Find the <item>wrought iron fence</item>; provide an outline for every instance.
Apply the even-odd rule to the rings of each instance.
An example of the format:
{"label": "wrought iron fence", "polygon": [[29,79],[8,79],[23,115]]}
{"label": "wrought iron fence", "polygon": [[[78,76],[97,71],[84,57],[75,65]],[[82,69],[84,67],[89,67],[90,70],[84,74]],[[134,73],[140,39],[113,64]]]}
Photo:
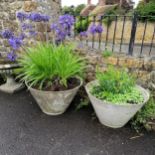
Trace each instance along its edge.
{"label": "wrought iron fence", "polygon": [[[81,42],[93,48],[99,49],[104,51],[105,50],[111,50],[112,52],[125,53],[129,55],[134,55],[139,56],[141,57],[146,55],[149,56],[154,56],[155,54],[155,22],[153,21],[149,21],[150,18],[155,18],[154,16],[149,17],[141,16],[135,14],[132,16],[128,16],[126,15],[122,16],[110,15],[106,15],[98,17],[97,16],[83,17],[76,17],[76,23],[74,28],[75,32],[75,37],[79,36]],[[80,36],[80,32],[89,30],[90,25],[94,23],[102,25],[104,30],[101,34],[95,35],[90,36],[89,34],[87,38],[84,38]]]}

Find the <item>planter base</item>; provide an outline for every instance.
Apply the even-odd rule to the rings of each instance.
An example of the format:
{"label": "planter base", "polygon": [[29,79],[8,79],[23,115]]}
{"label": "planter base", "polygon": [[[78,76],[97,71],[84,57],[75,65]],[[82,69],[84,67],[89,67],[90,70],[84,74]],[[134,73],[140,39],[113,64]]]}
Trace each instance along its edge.
{"label": "planter base", "polygon": [[14,78],[10,76],[7,75],[6,79],[7,77],[7,79],[6,83],[1,85],[0,87],[0,91],[7,93],[13,94],[14,93],[19,91],[24,88],[24,85],[21,83],[19,83],[15,82]]}

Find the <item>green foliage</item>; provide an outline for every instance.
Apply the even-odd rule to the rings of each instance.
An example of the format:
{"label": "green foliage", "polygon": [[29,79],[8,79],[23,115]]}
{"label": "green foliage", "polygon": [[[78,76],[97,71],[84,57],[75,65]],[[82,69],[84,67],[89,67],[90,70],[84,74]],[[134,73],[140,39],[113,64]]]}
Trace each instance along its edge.
{"label": "green foliage", "polygon": [[88,98],[84,98],[82,99],[81,99],[79,104],[77,105],[76,109],[77,111],[85,107],[88,107],[89,103],[89,99]]}
{"label": "green foliage", "polygon": [[116,69],[112,67],[109,67],[108,71],[104,73],[99,72],[98,71],[96,76],[99,83],[99,85],[92,88],[92,94],[101,99],[104,100],[111,102],[115,104],[123,104],[129,103],[133,104],[142,103],[144,99],[143,98],[142,94],[140,92],[135,86],[135,79],[124,70],[126,69]]}
{"label": "green foliage", "polygon": [[123,15],[127,12],[125,10],[118,7],[119,6],[114,6],[116,7],[113,7],[109,9],[108,8],[105,12],[105,14],[109,16],[110,17],[107,17],[103,19],[103,23],[108,26],[110,26],[113,20],[114,21],[115,20],[115,16],[118,15]]}
{"label": "green foliage", "polygon": [[78,5],[76,8],[75,6],[75,11],[74,11],[76,16],[79,16],[81,12],[85,7],[87,5],[83,4]]}
{"label": "green foliage", "polygon": [[108,58],[108,57],[112,56],[113,53],[111,53],[113,52],[106,49],[107,50],[103,51],[103,54],[102,54],[104,58]]}
{"label": "green foliage", "polygon": [[[143,16],[147,16],[147,19],[150,21],[155,21],[155,17],[149,17],[151,16],[155,16],[155,1],[153,0],[147,3],[143,2],[140,2],[135,11],[136,11],[138,15]],[[144,18],[139,18],[143,21],[146,19]]]}
{"label": "green foliage", "polygon": [[67,7],[69,6],[64,6],[62,9],[62,14],[69,14],[75,16],[75,8],[76,7],[72,6]]}
{"label": "green foliage", "polygon": [[79,16],[77,19],[77,21],[75,25],[75,29],[76,33],[81,33],[79,32],[87,31],[88,28],[90,23],[90,19],[89,21],[88,19],[83,17],[81,20]]}
{"label": "green foliage", "polygon": [[148,102],[137,114],[132,120],[131,123],[132,127],[138,132],[142,131],[141,130],[145,128],[145,129],[150,130],[151,128],[150,124],[148,123],[152,120],[155,119],[155,98],[153,98],[153,95]]}
{"label": "green foliage", "polygon": [[25,54],[24,52],[19,60],[19,63],[22,67],[20,71],[21,73],[19,77],[22,77],[22,80],[26,81],[29,85],[33,87],[37,86],[39,89],[43,89],[53,84],[52,83],[56,82],[61,85],[67,87],[67,81],[71,78],[77,76],[81,76],[83,72],[84,68],[84,61],[74,53],[73,52],[73,46],[69,45],[61,45],[57,46],[46,43],[40,43],[35,46],[30,48],[27,48]]}
{"label": "green foliage", "polygon": [[75,16],[79,16],[80,14],[80,13],[85,6],[85,4],[81,4],[76,7],[72,6],[64,6],[62,9],[62,14],[69,14]]}

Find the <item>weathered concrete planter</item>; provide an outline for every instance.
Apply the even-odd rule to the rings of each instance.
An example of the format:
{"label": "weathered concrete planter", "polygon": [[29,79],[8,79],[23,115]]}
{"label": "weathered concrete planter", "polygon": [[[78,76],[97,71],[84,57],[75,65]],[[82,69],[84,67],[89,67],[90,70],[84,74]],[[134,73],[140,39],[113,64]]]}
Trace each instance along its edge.
{"label": "weathered concrete planter", "polygon": [[48,115],[59,115],[64,113],[71,103],[73,99],[83,82],[80,79],[80,83],[79,86],[78,86],[73,89],[68,90],[64,91],[43,91],[32,88],[29,88],[30,91],[32,95],[35,99],[37,103],[43,112]]}
{"label": "weathered concrete planter", "polygon": [[15,63],[9,64],[9,63],[7,64],[3,63],[5,64],[0,64],[0,74],[1,74],[5,75],[6,79],[6,83],[1,85],[0,86],[0,91],[7,93],[13,94],[14,93],[19,91],[24,88],[24,87],[23,83],[17,83],[12,75],[13,70],[20,67],[19,64]]}
{"label": "weathered concrete planter", "polygon": [[108,126],[108,127],[117,128],[123,127],[136,113],[140,110],[149,99],[149,92],[142,88],[143,87],[137,86],[137,87],[142,93],[144,97],[144,102],[141,104],[126,104],[118,105],[105,101],[98,99],[90,93],[91,88],[95,85],[97,85],[97,81],[92,81],[86,85],[86,90],[87,92],[94,109],[98,118],[101,123],[102,124]]}

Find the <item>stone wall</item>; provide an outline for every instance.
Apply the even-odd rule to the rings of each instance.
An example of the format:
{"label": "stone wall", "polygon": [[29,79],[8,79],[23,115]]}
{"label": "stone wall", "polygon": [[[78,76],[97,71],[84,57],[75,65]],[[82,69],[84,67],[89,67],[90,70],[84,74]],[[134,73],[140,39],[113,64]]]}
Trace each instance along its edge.
{"label": "stone wall", "polygon": [[4,26],[6,27],[10,27],[15,28],[17,27],[16,18],[16,12],[20,11],[31,12],[40,12],[48,15],[51,16],[52,21],[55,21],[58,17],[60,13],[61,7],[61,0],[28,0],[30,1],[22,0],[0,0],[0,22],[3,21],[4,21]]}
{"label": "stone wall", "polygon": [[[37,12],[45,14],[50,16],[51,17],[51,21],[49,22],[55,22],[60,14],[61,8],[61,0],[0,0],[0,31],[2,31],[2,29],[9,29],[13,31],[13,32],[17,32],[18,28],[19,30],[19,25],[17,20],[16,17],[16,13],[20,11],[29,13],[32,12]],[[3,45],[6,47],[6,46],[2,40],[1,36],[0,39],[0,52],[4,52],[5,51]]]}
{"label": "stone wall", "polygon": [[104,58],[101,52],[91,52],[88,50],[78,50],[78,51],[82,56],[86,57],[87,62],[86,77],[86,81],[90,81],[95,79],[96,66],[97,67],[102,71],[106,71],[108,66],[111,65],[120,68],[120,67],[124,67],[128,69],[129,71],[130,72],[136,76],[138,80],[136,81],[140,84],[146,87],[148,87],[151,82],[154,84],[155,80],[155,79],[151,79],[155,77],[155,57],[151,57],[139,58],[134,57],[125,55],[113,55],[107,58]]}

